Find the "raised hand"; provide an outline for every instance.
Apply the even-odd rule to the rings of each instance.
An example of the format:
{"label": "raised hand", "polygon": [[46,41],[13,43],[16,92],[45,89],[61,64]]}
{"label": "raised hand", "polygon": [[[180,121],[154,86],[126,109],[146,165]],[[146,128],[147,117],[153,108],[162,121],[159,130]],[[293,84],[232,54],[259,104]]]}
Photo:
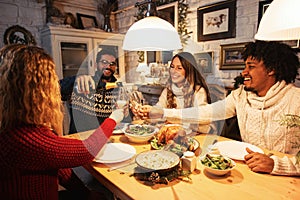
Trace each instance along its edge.
{"label": "raised hand", "polygon": [[147,105],[143,105],[139,107],[138,114],[142,119],[148,119],[149,117],[149,113],[152,107],[153,106]]}
{"label": "raised hand", "polygon": [[122,109],[117,109],[113,111],[109,117],[110,118],[116,121],[116,123],[119,123],[123,120],[124,116],[124,110]]}
{"label": "raised hand", "polygon": [[80,93],[84,94],[88,94],[90,93],[90,89],[95,90],[95,83],[92,77],[93,76],[87,75],[81,75],[75,78],[77,79],[75,80],[77,87],[77,92]]}
{"label": "raised hand", "polygon": [[152,107],[153,106],[148,105],[144,105],[140,104],[135,101],[131,101],[130,106],[130,108],[132,112],[137,118],[141,119],[145,119],[149,118],[149,112]]}

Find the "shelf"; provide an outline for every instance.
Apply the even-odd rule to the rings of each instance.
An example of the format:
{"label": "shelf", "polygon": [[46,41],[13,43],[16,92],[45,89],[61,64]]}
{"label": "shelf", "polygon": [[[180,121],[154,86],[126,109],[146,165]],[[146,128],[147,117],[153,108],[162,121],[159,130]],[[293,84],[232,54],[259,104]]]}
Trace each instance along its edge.
{"label": "shelf", "polygon": [[87,49],[86,48],[82,48],[68,47],[61,47],[61,50],[74,51],[87,51]]}

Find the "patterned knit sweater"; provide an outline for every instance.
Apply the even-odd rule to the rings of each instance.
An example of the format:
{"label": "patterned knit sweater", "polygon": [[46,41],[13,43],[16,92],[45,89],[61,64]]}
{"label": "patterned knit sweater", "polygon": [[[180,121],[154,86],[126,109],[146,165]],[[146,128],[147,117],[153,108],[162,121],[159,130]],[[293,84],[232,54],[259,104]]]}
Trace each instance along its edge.
{"label": "patterned knit sweater", "polygon": [[104,122],[90,137],[83,141],[75,139],[62,138],[54,134],[49,128],[45,127],[30,125],[16,128],[8,132],[4,132],[0,134],[0,186],[0,195],[1,199],[12,200],[54,200],[58,199],[58,170],[60,169],[60,175],[65,175],[59,180],[67,182],[64,178],[71,177],[71,172],[70,168],[83,165],[92,161],[111,135],[116,123],[113,119],[108,118]]}
{"label": "patterned knit sweater", "polygon": [[[73,87],[77,76],[67,77],[61,80],[60,81],[62,100],[64,101],[68,101],[70,114],[70,128],[69,133],[73,133],[85,131],[95,129],[112,113],[113,107],[113,101],[116,97],[117,93],[117,89],[106,89],[105,87],[106,83],[100,80],[101,74],[97,73],[92,77],[95,82],[96,86],[96,90],[90,92],[92,93],[86,95],[77,93],[77,89]],[[111,82],[117,81],[116,77],[112,77]]]}
{"label": "patterned knit sweater", "polygon": [[[273,150],[293,155],[300,151],[299,129],[295,128],[288,128],[284,126],[281,126],[279,122],[281,117],[286,114],[300,115],[300,88],[295,87],[293,84],[287,84],[283,81],[272,86],[264,97],[260,97],[251,92],[246,92],[243,88],[243,86],[234,91],[223,100],[209,105],[191,109],[191,108],[180,110],[165,109],[164,112],[165,117],[179,117],[185,121],[204,123],[210,120],[219,120],[237,116],[242,139],[244,141],[266,149]],[[275,165],[272,172],[273,174],[290,175],[300,175],[300,166],[296,162],[295,158],[289,159],[287,157],[283,158],[272,156]],[[294,145],[297,141],[299,145]]]}
{"label": "patterned knit sweater", "polygon": [[115,99],[117,94],[117,89],[111,89],[107,90],[104,88],[99,88],[95,92],[86,95],[82,94],[78,94],[77,92],[73,92],[71,97],[70,106],[72,116],[70,129],[71,127],[70,133],[79,132],[94,129],[100,125],[98,124],[102,124],[105,119],[109,117],[113,110],[113,99]]}

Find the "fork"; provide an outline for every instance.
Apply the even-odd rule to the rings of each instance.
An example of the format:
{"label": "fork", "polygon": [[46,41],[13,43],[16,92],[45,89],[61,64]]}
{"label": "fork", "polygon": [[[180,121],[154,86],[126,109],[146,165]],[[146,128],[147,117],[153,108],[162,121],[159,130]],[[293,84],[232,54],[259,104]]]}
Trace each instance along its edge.
{"label": "fork", "polygon": [[135,160],[135,159],[137,155],[135,155],[131,160],[130,162],[126,163],[122,163],[116,166],[111,167],[107,170],[109,171],[113,171],[117,169],[123,168],[134,164],[136,163]]}

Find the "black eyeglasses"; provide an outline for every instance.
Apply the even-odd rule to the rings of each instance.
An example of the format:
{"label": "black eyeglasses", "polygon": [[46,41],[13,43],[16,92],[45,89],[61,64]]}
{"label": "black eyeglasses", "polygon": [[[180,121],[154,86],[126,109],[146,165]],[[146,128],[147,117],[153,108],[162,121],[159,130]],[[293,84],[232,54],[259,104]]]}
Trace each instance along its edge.
{"label": "black eyeglasses", "polygon": [[109,62],[106,60],[101,60],[98,62],[100,62],[104,65],[115,66],[118,64],[115,62]]}

